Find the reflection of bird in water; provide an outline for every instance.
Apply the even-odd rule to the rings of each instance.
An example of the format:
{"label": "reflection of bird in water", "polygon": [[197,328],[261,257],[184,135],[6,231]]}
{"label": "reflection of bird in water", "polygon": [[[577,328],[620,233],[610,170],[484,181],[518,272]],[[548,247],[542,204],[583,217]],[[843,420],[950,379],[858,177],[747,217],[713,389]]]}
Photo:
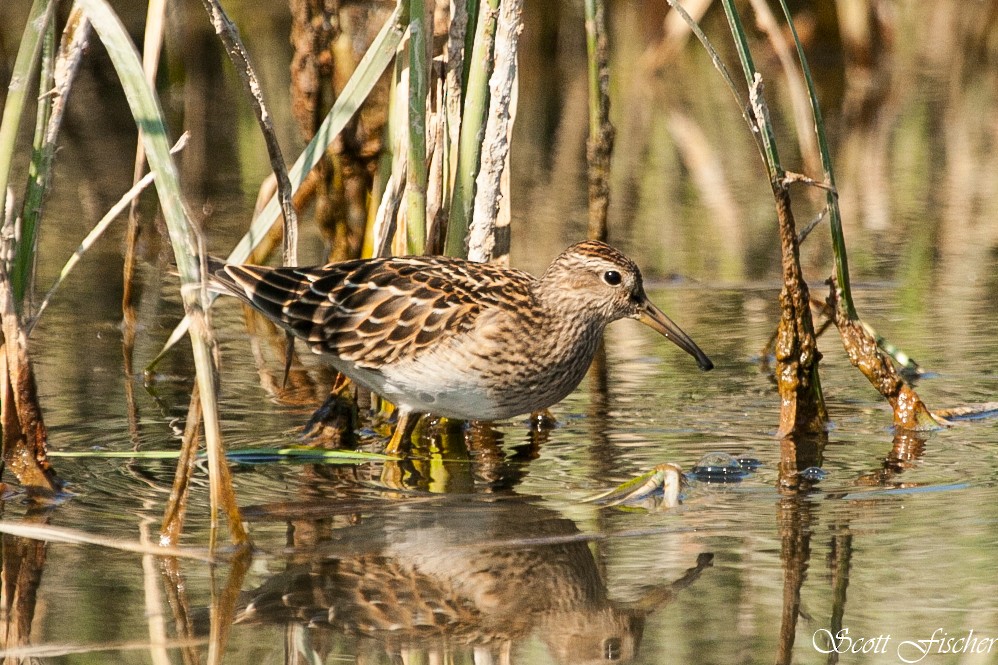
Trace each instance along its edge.
{"label": "reflection of bird in water", "polygon": [[587,541],[573,522],[550,510],[516,497],[468,505],[445,499],[395,510],[383,520],[371,516],[359,525],[337,530],[337,549],[358,544],[361,552],[325,557],[312,563],[293,567],[252,592],[237,622],[293,623],[330,628],[336,632],[373,638],[390,650],[408,648],[454,651],[459,648],[485,648],[499,652],[536,634],[546,642],[553,656],[561,663],[628,661],[636,655],[646,615],[670,601],[675,592],[692,583],[709,564],[713,555],[705,554],[678,581],[648,589],[641,601],[625,604],[611,601]]}

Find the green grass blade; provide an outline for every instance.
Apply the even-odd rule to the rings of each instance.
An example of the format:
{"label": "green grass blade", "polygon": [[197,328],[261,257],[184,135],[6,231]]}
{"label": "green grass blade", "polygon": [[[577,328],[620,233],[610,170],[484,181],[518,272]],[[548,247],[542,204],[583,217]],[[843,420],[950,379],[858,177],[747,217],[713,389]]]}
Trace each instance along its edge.
{"label": "green grass blade", "polygon": [[470,56],[476,43],[476,27],[478,24],[481,0],[465,0],[465,11],[467,19],[464,38],[464,44],[462,61],[461,84],[461,106],[463,107],[467,92],[467,88],[471,66],[471,60]]}
{"label": "green grass blade", "polygon": [[[37,107],[28,179],[22,212],[21,236],[16,245],[10,278],[16,301],[21,310],[22,318],[30,313],[33,296],[33,280],[35,264],[37,229],[41,214],[42,205],[50,178],[49,174],[54,154],[54,145],[46,146],[46,133],[52,111],[52,97],[39,95]],[[53,88],[55,51],[55,23],[50,21],[43,36],[40,62],[39,91],[48,91]]]}
{"label": "green grass blade", "polygon": [[426,239],[426,215],[428,174],[426,160],[427,149],[426,140],[427,100],[429,65],[427,55],[428,44],[426,6],[424,0],[416,0],[410,3],[408,91],[408,161],[406,195],[407,200],[406,237],[407,253],[418,254],[423,252]]}
{"label": "green grass blade", "polygon": [[784,173],[781,165],[776,143],[775,135],[770,119],[755,102],[752,92],[756,87],[758,74],[751,56],[746,34],[737,10],[734,5],[733,0],[722,0],[722,2],[746,81],[750,91],[750,101],[756,116],[754,126],[759,134],[770,179],[774,181],[783,177]]}
{"label": "green grass blade", "polygon": [[841,293],[841,299],[846,309],[847,316],[852,319],[858,318],[851,294],[847,254],[846,250],[830,152],[821,111],[812,74],[788,7],[785,0],[780,0],[780,4],[794,40],[805,81],[811,106],[820,156],[825,180],[829,187],[826,196],[829,213],[829,220],[838,287]]}
{"label": "green grass blade", "polygon": [[466,241],[474,204],[475,179],[479,171],[482,143],[489,104],[489,81],[493,66],[493,52],[497,23],[499,0],[487,0],[480,8],[470,57],[465,54],[465,65],[468,69],[464,80],[466,88],[458,149],[457,169],[446,239],[446,255],[463,257],[467,255]]}
{"label": "green grass blade", "polygon": [[[29,12],[28,20],[21,39],[8,89],[8,93],[0,121],[0,216],[6,207],[7,190],[19,131],[32,81],[41,55],[43,37],[52,21],[56,4],[55,0],[35,0]],[[24,294],[15,292],[15,301],[20,302]]]}
{"label": "green grass blade", "polygon": [[198,257],[202,255],[195,231],[186,214],[177,169],[171,154],[162,112],[156,93],[148,83],[136,48],[120,20],[105,0],[78,0],[91,20],[93,27],[106,49],[121,83],[145,148],[150,169],[155,175],[155,184],[181,280],[181,294],[186,315],[194,321],[190,334],[203,415],[204,435],[208,452],[212,502],[210,543],[214,544],[218,510],[224,506],[229,519],[230,536],[237,543],[246,542],[246,535],[241,521],[238,517],[230,487],[224,487],[225,471],[221,465],[222,444],[217,401],[217,380],[210,326],[207,316],[207,298]]}
{"label": "green grass blade", "polygon": [[[40,88],[51,92],[43,96],[40,101],[32,161],[23,210],[22,235],[17,248],[12,279],[15,292],[29,294],[22,308],[22,318],[26,320],[25,327],[29,336],[46,302],[34,308],[34,269],[37,233],[43,212],[43,206],[52,181],[52,171],[68,98],[89,39],[91,25],[82,10],[75,3],[64,28],[57,56],[53,58],[51,76],[45,76],[44,69],[47,56],[42,56],[43,71]],[[50,28],[54,49],[54,23]]]}
{"label": "green grass blade", "polygon": [[[356,464],[377,461],[391,461],[399,458],[383,454],[349,450],[333,450],[305,447],[283,447],[281,448],[257,448],[233,450],[226,451],[226,458],[230,461],[240,463],[259,463],[289,461],[333,463],[352,463]],[[154,450],[122,451],[84,450],[82,451],[57,451],[50,453],[51,457],[61,458],[84,459],[174,460],[180,458],[181,450]],[[200,453],[199,458],[204,459],[206,454]]]}
{"label": "green grass blade", "polygon": [[747,111],[748,103],[742,96],[731,75],[713,44],[690,14],[679,4],[679,0],[667,0],[668,4],[678,13],[708,53],[715,68],[719,72],[732,95],[751,134],[759,144],[760,152],[764,154],[764,150],[761,144],[754,124]]}

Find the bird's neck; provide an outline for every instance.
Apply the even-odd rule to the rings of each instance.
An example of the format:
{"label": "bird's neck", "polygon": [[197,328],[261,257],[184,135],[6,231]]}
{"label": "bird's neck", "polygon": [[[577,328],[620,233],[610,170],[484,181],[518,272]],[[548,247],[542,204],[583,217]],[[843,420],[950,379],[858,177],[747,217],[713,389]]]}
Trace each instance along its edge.
{"label": "bird's neck", "polygon": [[559,298],[559,294],[554,294],[546,301],[541,298],[540,303],[547,311],[546,315],[539,317],[538,324],[544,328],[536,333],[548,341],[553,355],[573,357],[585,360],[586,366],[595,352],[607,324],[604,318],[596,314],[583,303],[567,303],[563,296]]}

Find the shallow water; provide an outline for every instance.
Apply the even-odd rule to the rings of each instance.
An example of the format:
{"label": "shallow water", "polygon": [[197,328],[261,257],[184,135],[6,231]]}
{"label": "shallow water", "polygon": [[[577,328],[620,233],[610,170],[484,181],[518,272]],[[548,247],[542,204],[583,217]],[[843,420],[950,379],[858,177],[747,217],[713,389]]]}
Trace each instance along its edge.
{"label": "shallow water", "polygon": [[[995,421],[972,421],[918,438],[895,440],[884,404],[847,363],[834,336],[824,339],[823,380],[834,425],[822,452],[813,459],[828,475],[806,491],[779,492],[781,444],[773,438],[777,408],[772,382],[758,369],[757,356],[774,314],[770,289],[721,290],[672,286],[650,291],[712,355],[718,369],[701,374],[681,352],[642,327],[623,323],[613,326],[605,392],[589,381],[555,409],[558,427],[540,434],[518,421],[497,424],[498,450],[479,434],[469,456],[453,449],[415,464],[427,479],[408,491],[386,488],[380,463],[349,467],[280,463],[235,466],[237,491],[257,547],[244,579],[238,613],[254,598],[254,614],[232,627],[223,662],[284,662],[287,641],[320,654],[320,662],[390,662],[393,652],[414,663],[446,656],[457,662],[510,662],[577,663],[615,655],[641,663],[762,662],[789,648],[796,663],[824,662],[822,631],[847,627],[850,638],[889,636],[887,655],[868,655],[869,662],[898,662],[896,648],[904,641],[928,640],[940,628],[951,636],[994,637],[998,597],[993,564],[997,546]],[[103,645],[101,654],[54,657],[46,662],[150,662],[150,626],[163,620],[166,636],[176,634],[160,568],[134,555],[97,546],[47,545],[30,643],[38,645]],[[172,461],[56,460],[73,496],[57,507],[32,519],[18,500],[6,503],[5,520],[44,519],[48,524],[131,540],[158,524],[172,477]],[[86,378],[72,394],[45,391],[63,365],[42,357],[38,369],[56,450],[130,450],[129,421],[122,412],[118,332],[102,322],[80,322],[75,334],[94,349]],[[261,391],[232,302],[218,307],[223,356],[223,424],[230,449],[290,445],[308,410],[276,405]],[[668,460],[689,469],[709,450],[758,459],[762,466],[738,483],[689,482],[681,506],[654,510],[599,507],[582,500]],[[939,407],[986,399],[997,391],[992,316],[967,316],[958,346],[978,353],[973,362],[959,362],[950,344],[925,344],[917,357],[936,375],[917,384],[925,400]],[[163,374],[157,381],[158,403],[137,384],[140,449],[175,448],[169,420],[182,410],[188,378]],[[180,564],[186,606],[203,631],[214,584],[216,597],[233,567]],[[895,294],[884,289],[859,289],[860,308],[871,321],[894,321],[899,314]],[[184,541],[197,546],[206,542],[206,488],[199,472]],[[918,328],[940,326],[963,308],[943,301]],[[66,344],[52,328],[40,330],[39,345]],[[798,583],[800,615],[794,626],[788,618]],[[892,330],[895,340],[916,339],[919,330]],[[27,542],[5,536],[5,553]]]}
{"label": "shallow water", "polygon": [[[217,567],[188,560],[171,569],[158,560],[95,545],[47,544],[3,535],[5,648],[27,644],[44,663],[188,663],[208,659],[211,640],[225,663],[648,663],[837,662],[827,638],[842,631],[840,662],[996,663],[998,631],[998,419],[986,418],[918,436],[894,434],[888,407],[847,360],[834,330],[820,340],[822,381],[832,422],[826,441],[801,441],[797,451],[775,438],[779,398],[759,356],[777,321],[778,266],[768,189],[750,142],[708,65],[695,55],[677,63],[678,76],[632,82],[627,72],[649,35],[642,3],[620,3],[612,18],[617,34],[645,35],[618,42],[620,66],[611,236],[644,267],[651,297],[712,357],[717,369],[704,374],[676,347],[634,322],[614,323],[607,336],[606,377],[591,376],[555,410],[556,427],[540,431],[517,419],[466,432],[438,432],[408,464],[234,463],[237,496],[256,548],[249,560]],[[995,189],[995,58],[984,39],[973,76],[952,77],[965,60],[936,46],[938,15],[901,4],[893,91],[879,112],[892,121],[869,126],[842,117],[843,81],[824,80],[858,306],[862,318],[928,370],[915,387],[932,409],[998,400],[998,193]],[[105,239],[85,259],[31,336],[41,400],[55,452],[177,449],[194,371],[183,343],[149,377],[141,374],[180,317],[177,287],[150,232],[144,238],[134,372],[123,370],[119,246]],[[525,32],[523,88],[513,162],[513,264],[536,272],[584,231],[584,74],[569,76],[582,44],[569,15],[555,56],[531,28]],[[39,284],[46,287],[95,218],[129,185],[134,130],[98,63],[83,79],[74,130],[66,139],[43,232]],[[54,458],[69,487],[65,500],[46,510],[33,509],[16,493],[2,505],[4,522],[40,522],[122,540],[155,539],[174,473],[174,461],[96,457]],[[185,164],[191,199],[213,252],[224,253],[244,228],[266,161],[245,105],[231,117],[210,116],[194,143],[214,161],[204,172]],[[222,300],[213,312],[222,354],[222,427],[229,450],[293,446],[315,403],[278,399],[262,385],[238,306]],[[689,482],[679,506],[603,507],[584,500],[667,461],[689,470],[712,451],[759,461],[738,483]],[[299,147],[286,102],[286,17],[270,8],[267,21],[242,23],[290,155]],[[720,209],[705,201],[672,125],[679,110],[697,119],[722,166],[730,200]],[[196,473],[183,544],[201,548],[208,540],[207,478],[203,467]],[[819,227],[803,250],[812,295],[822,298],[830,265],[825,228]],[[320,396],[330,378],[316,359],[307,356],[308,392]],[[385,434],[363,420],[360,447],[380,451]],[[179,85],[163,94],[167,108],[197,108]],[[99,132],[85,129],[97,98],[110,109]],[[271,383],[280,384],[282,359],[264,339]],[[321,255],[320,241],[305,226],[302,254]],[[208,636],[214,612],[214,629],[231,624],[226,640]],[[217,95],[238,97],[231,79]]]}

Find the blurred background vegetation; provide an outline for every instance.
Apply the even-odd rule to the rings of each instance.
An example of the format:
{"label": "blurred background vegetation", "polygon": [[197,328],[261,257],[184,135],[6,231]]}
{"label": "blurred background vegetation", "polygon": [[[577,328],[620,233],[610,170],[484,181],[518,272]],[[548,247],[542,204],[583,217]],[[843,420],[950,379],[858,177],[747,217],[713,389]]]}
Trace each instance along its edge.
{"label": "blurred background vegetation", "polygon": [[[978,271],[991,263],[998,244],[998,29],[998,2],[935,2],[844,1],[790,4],[818,84],[833,151],[854,279],[899,282],[917,308],[927,285],[985,280],[995,289],[995,276]],[[651,277],[682,275],[712,284],[768,282],[778,275],[776,227],[764,171],[738,110],[700,45],[691,40],[663,1],[610,3],[611,118],[618,130],[612,166],[610,240],[634,255]],[[520,89],[512,152],[513,265],[541,269],[560,247],[585,235],[587,98],[582,2],[527,2],[520,54]],[[187,194],[216,251],[225,251],[248,223],[258,186],[269,170],[263,143],[232,69],[197,0],[171,2],[159,88],[173,131],[190,130],[191,142],[179,159]],[[55,189],[41,237],[42,274],[64,255],[131,182],[135,127],[102,47],[93,44],[69,105],[67,129],[57,159]],[[280,3],[240,0],[225,3],[254,58],[288,159],[305,144],[289,93],[291,13]],[[336,85],[341,85],[394,4],[390,2],[339,2],[334,26]],[[753,26],[749,7],[744,8],[759,68],[763,71],[787,169],[812,173],[798,151],[786,83],[768,39]],[[0,5],[0,95],[4,94],[29,3],[17,1]],[[376,118],[355,145],[342,146],[343,170],[368,168],[381,139]],[[735,61],[719,4],[700,1],[704,27],[730,64]],[[803,248],[809,278],[819,280],[831,273],[829,245],[816,234]],[[144,6],[120,1],[115,6],[139,42],[143,30]],[[306,234],[302,261],[320,261],[335,239]],[[816,211],[819,194],[802,190],[795,199],[801,224]],[[120,282],[118,267],[93,265],[104,285]],[[156,239],[147,236],[147,253],[158,248]],[[113,242],[103,242],[106,251],[117,252]]]}

